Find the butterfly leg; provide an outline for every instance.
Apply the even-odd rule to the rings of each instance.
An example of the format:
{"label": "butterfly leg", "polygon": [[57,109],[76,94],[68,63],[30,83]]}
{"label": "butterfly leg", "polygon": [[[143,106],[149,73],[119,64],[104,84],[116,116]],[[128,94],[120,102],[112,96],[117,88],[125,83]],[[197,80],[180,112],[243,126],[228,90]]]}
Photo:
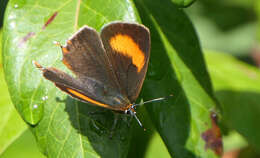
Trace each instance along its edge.
{"label": "butterfly leg", "polygon": [[116,126],[118,122],[119,116],[121,114],[114,113],[114,119],[113,124],[110,131],[110,136],[108,137],[112,138],[115,130],[116,128]]}

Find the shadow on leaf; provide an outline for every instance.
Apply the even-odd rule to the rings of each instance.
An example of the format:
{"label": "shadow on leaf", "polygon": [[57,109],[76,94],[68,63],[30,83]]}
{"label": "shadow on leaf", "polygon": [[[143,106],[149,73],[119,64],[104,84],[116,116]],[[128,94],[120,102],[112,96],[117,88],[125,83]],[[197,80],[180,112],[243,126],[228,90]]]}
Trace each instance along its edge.
{"label": "shadow on leaf", "polygon": [[[117,114],[109,110],[91,105],[86,104],[71,98],[72,97],[67,97],[66,102],[66,106],[65,111],[69,114],[69,118],[72,125],[78,132],[82,137],[82,145],[90,145],[84,141],[88,140],[94,150],[102,157],[124,157],[127,155],[130,142],[131,135],[131,125],[129,128],[129,122],[131,118],[128,116],[120,114]],[[112,129],[114,124],[115,118],[118,115],[118,120],[114,129]]]}

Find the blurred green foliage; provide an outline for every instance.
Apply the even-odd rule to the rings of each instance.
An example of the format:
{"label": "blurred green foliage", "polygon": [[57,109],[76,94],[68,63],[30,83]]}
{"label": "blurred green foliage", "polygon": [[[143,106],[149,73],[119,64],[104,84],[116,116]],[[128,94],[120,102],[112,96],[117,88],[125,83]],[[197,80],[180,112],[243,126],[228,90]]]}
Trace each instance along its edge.
{"label": "blurred green foliage", "polygon": [[195,26],[197,31],[200,38],[201,44],[204,49],[208,49],[215,50],[223,52],[230,53],[236,56],[248,56],[255,43],[256,36],[257,22],[257,18],[254,6],[257,1],[255,0],[231,0],[220,0],[216,1],[208,0],[200,0],[185,10]]}

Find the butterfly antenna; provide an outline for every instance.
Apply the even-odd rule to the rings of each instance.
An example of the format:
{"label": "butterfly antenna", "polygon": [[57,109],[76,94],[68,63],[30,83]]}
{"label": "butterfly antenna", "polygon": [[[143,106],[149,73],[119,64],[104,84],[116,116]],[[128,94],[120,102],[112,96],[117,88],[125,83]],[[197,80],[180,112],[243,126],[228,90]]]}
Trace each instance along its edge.
{"label": "butterfly antenna", "polygon": [[154,99],[150,100],[144,102],[139,104],[135,104],[135,106],[139,106],[145,104],[153,102],[157,102],[162,101],[168,99],[173,96],[172,93],[171,95],[164,97]]}
{"label": "butterfly antenna", "polygon": [[129,110],[131,115],[135,117],[134,118],[137,120],[138,124],[142,127],[140,128],[143,128],[145,132],[146,130],[143,126],[141,122],[136,115],[136,111],[135,113],[134,109],[131,109]]}

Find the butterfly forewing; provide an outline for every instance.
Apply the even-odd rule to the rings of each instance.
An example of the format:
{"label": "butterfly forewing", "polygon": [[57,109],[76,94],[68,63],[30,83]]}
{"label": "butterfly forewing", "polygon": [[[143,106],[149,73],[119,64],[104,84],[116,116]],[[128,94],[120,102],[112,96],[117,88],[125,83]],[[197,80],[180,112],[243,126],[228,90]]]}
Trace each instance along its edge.
{"label": "butterfly forewing", "polygon": [[128,98],[131,102],[135,101],[139,94],[146,74],[150,53],[150,37],[149,30],[145,27],[143,25],[130,23],[123,23],[117,22],[106,25],[102,30],[101,33],[101,38],[105,48],[108,57],[116,74],[116,76],[121,87],[126,93]]}

